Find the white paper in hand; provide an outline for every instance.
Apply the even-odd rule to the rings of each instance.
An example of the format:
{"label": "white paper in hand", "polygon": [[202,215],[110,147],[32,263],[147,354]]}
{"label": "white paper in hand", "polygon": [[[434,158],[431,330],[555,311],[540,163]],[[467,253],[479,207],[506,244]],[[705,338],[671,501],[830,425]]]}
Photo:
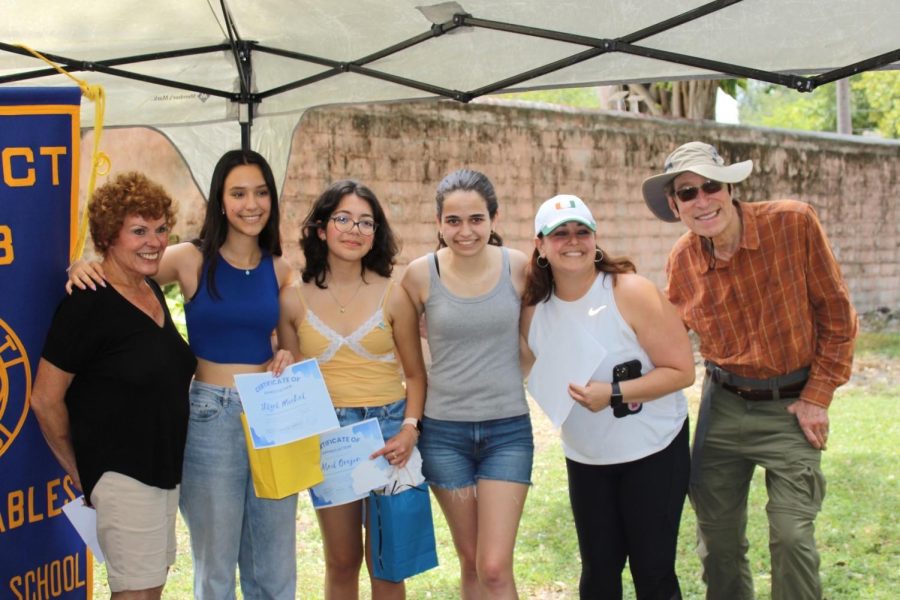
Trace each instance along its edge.
{"label": "white paper in hand", "polygon": [[425,478],[422,472],[422,458],[417,447],[413,447],[411,454],[406,464],[401,468],[394,466],[389,474],[390,482],[385,489],[385,494],[393,494],[402,492],[412,487],[416,487],[424,482]]}
{"label": "white paper in hand", "polygon": [[527,387],[528,391],[548,417],[554,427],[559,428],[568,417],[575,402],[568,393],[568,384],[585,385],[591,378],[607,354],[606,350],[592,335],[577,327],[567,327],[564,332],[543,341],[543,347],[532,368]]}
{"label": "white paper in hand", "polygon": [[97,537],[96,522],[96,510],[84,504],[84,496],[82,495],[63,505],[62,510],[74,527],[79,535],[92,552],[96,560],[101,563],[105,562],[105,558],[99,545]]}

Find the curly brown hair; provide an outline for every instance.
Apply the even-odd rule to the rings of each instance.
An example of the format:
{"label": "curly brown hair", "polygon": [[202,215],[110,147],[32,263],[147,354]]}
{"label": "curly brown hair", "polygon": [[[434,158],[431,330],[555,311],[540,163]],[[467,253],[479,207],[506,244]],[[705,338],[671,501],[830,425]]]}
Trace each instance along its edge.
{"label": "curly brown hair", "polygon": [[96,252],[105,255],[110,246],[116,239],[127,216],[135,214],[147,219],[165,218],[170,229],[176,222],[176,204],[161,185],[154,182],[141,173],[132,171],[122,173],[95,190],[88,207],[90,232]]}

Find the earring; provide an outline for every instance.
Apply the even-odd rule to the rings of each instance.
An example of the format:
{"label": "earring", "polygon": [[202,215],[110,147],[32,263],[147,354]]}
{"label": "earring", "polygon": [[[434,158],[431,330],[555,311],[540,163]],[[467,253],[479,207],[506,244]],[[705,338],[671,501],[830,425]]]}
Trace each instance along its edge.
{"label": "earring", "polygon": [[[543,255],[539,255],[536,259],[536,264],[539,268],[543,269],[547,269],[549,266],[549,262]],[[543,264],[542,265],[541,260],[544,260]]]}
{"label": "earring", "polygon": [[602,262],[604,255],[601,249],[600,249],[599,246],[595,247],[595,258],[593,262],[596,264],[600,264]]}

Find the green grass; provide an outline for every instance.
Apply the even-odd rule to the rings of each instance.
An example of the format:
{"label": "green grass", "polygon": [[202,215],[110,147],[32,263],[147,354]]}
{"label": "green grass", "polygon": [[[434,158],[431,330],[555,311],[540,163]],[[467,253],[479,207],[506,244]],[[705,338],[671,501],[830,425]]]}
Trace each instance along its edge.
{"label": "green grass", "polygon": [[861,332],[857,338],[855,347],[857,354],[868,355],[875,355],[895,359],[900,358],[900,333],[892,332]]}
{"label": "green grass", "polygon": [[[889,381],[867,386],[852,385],[839,389],[830,411],[832,435],[822,461],[828,484],[823,510],[816,522],[825,597],[830,600],[886,600],[896,597],[900,586],[900,531],[896,517],[900,512],[896,464],[900,434],[900,381]],[[568,501],[565,466],[558,438],[542,415],[535,411],[536,452],[532,488],[527,499],[516,550],[516,577],[522,599],[576,599],[579,570],[578,549]],[[407,582],[408,598],[458,599],[458,568],[452,542],[438,505],[432,502],[440,566]],[[321,599],[324,564],[315,516],[306,495],[302,493],[298,518],[298,599]],[[748,535],[751,543],[750,558],[758,600],[771,598],[763,473],[758,471],[751,487]],[[687,504],[681,522],[677,567],[685,599],[701,599],[704,595],[699,562],[695,553],[695,516]],[[179,553],[163,596],[186,600],[192,597],[189,543],[185,527],[179,519]],[[886,357],[898,358],[900,333],[861,334],[857,347],[859,362]],[[108,597],[104,567],[94,565],[94,589],[96,598]],[[696,409],[697,385],[690,392],[693,424]],[[634,598],[627,569],[624,575],[627,599]],[[363,576],[361,598],[369,598],[368,586]]]}

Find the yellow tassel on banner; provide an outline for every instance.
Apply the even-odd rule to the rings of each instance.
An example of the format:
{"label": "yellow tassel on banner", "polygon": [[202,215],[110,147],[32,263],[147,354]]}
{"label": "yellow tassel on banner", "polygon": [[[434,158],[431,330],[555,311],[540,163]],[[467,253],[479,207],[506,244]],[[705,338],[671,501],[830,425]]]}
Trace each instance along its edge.
{"label": "yellow tassel on banner", "polygon": [[78,227],[78,237],[69,264],[81,258],[86,240],[88,222],[87,215],[88,205],[92,197],[96,182],[97,175],[105,175],[109,173],[111,162],[108,156],[99,150],[103,127],[105,107],[105,91],[102,86],[88,83],[75,77],[36,51],[23,44],[17,45],[48,64],[60,73],[68,77],[78,84],[83,96],[95,103],[95,121],[94,128],[95,132],[91,160],[91,168],[87,192],[87,199],[81,212]]}

